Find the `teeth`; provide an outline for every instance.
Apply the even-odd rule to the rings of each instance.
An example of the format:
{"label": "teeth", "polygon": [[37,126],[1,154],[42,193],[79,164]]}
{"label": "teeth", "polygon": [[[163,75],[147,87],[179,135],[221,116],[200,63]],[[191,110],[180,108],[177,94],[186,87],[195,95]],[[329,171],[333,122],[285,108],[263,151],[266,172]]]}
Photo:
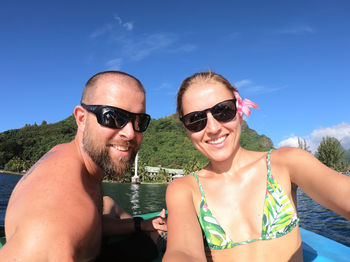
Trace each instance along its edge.
{"label": "teeth", "polygon": [[124,146],[114,146],[114,148],[118,149],[116,150],[124,151],[128,151],[128,147]]}
{"label": "teeth", "polygon": [[218,144],[224,141],[226,137],[227,136],[223,136],[215,140],[208,141],[209,144]]}

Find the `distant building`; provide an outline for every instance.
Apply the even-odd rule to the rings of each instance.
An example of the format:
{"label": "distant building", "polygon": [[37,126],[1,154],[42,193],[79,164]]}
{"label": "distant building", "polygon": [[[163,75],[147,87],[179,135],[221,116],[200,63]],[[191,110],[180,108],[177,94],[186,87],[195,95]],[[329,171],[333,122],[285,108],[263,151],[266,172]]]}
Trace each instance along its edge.
{"label": "distant building", "polygon": [[167,182],[169,182],[176,178],[184,176],[184,171],[181,169],[177,169],[165,168],[160,166],[156,167],[146,166],[145,167],[146,176],[151,180],[154,180],[163,169],[167,174],[168,177],[170,177],[170,181]]}

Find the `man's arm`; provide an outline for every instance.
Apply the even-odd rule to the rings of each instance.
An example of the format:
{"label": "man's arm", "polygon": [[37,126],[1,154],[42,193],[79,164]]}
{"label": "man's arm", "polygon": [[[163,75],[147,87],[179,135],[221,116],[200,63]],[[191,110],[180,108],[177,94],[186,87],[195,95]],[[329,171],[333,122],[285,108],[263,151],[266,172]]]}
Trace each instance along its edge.
{"label": "man's arm", "polygon": [[[121,235],[135,233],[136,229],[135,224],[136,222],[133,217],[122,209],[111,197],[105,196],[103,199],[104,208],[103,221],[102,223],[103,227],[103,236]],[[147,220],[140,220],[140,230],[144,232],[161,231],[167,231],[167,227],[165,215],[165,210],[163,209],[158,216]]]}

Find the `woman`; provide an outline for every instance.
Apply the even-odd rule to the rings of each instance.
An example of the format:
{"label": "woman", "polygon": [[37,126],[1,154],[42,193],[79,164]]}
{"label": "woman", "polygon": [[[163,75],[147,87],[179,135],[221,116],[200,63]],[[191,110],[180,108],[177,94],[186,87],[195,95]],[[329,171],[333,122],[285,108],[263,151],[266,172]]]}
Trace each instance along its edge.
{"label": "woman", "polygon": [[250,115],[249,107],[257,107],[252,101],[241,99],[236,89],[221,75],[212,72],[196,73],[184,81],[179,89],[177,103],[177,111],[189,137],[196,148],[209,159],[209,164],[200,171],[175,180],[168,186],[166,197],[168,212],[168,237],[167,250],[163,261],[256,261],[302,261],[302,243],[299,231],[299,221],[296,211],[296,204],[293,200],[291,185],[295,184],[301,187],[303,191],[319,203],[350,220],[350,202],[347,198],[350,194],[350,178],[340,174],[322,164],[310,154],[297,148],[283,148],[268,152],[256,152],[243,149],[239,143],[243,113]]}

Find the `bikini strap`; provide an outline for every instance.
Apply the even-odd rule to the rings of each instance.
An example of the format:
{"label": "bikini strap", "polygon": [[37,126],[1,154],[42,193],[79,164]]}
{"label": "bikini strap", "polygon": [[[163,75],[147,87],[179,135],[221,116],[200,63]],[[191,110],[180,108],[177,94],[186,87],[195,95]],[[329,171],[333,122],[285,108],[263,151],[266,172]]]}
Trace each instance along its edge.
{"label": "bikini strap", "polygon": [[270,149],[267,154],[266,158],[267,162],[268,176],[269,178],[271,175],[271,166],[270,155],[273,150],[274,149]]}
{"label": "bikini strap", "polygon": [[203,189],[199,181],[199,179],[196,173],[198,172],[192,172],[191,174],[194,176],[197,181],[197,183],[198,183],[202,198],[205,198]]}

